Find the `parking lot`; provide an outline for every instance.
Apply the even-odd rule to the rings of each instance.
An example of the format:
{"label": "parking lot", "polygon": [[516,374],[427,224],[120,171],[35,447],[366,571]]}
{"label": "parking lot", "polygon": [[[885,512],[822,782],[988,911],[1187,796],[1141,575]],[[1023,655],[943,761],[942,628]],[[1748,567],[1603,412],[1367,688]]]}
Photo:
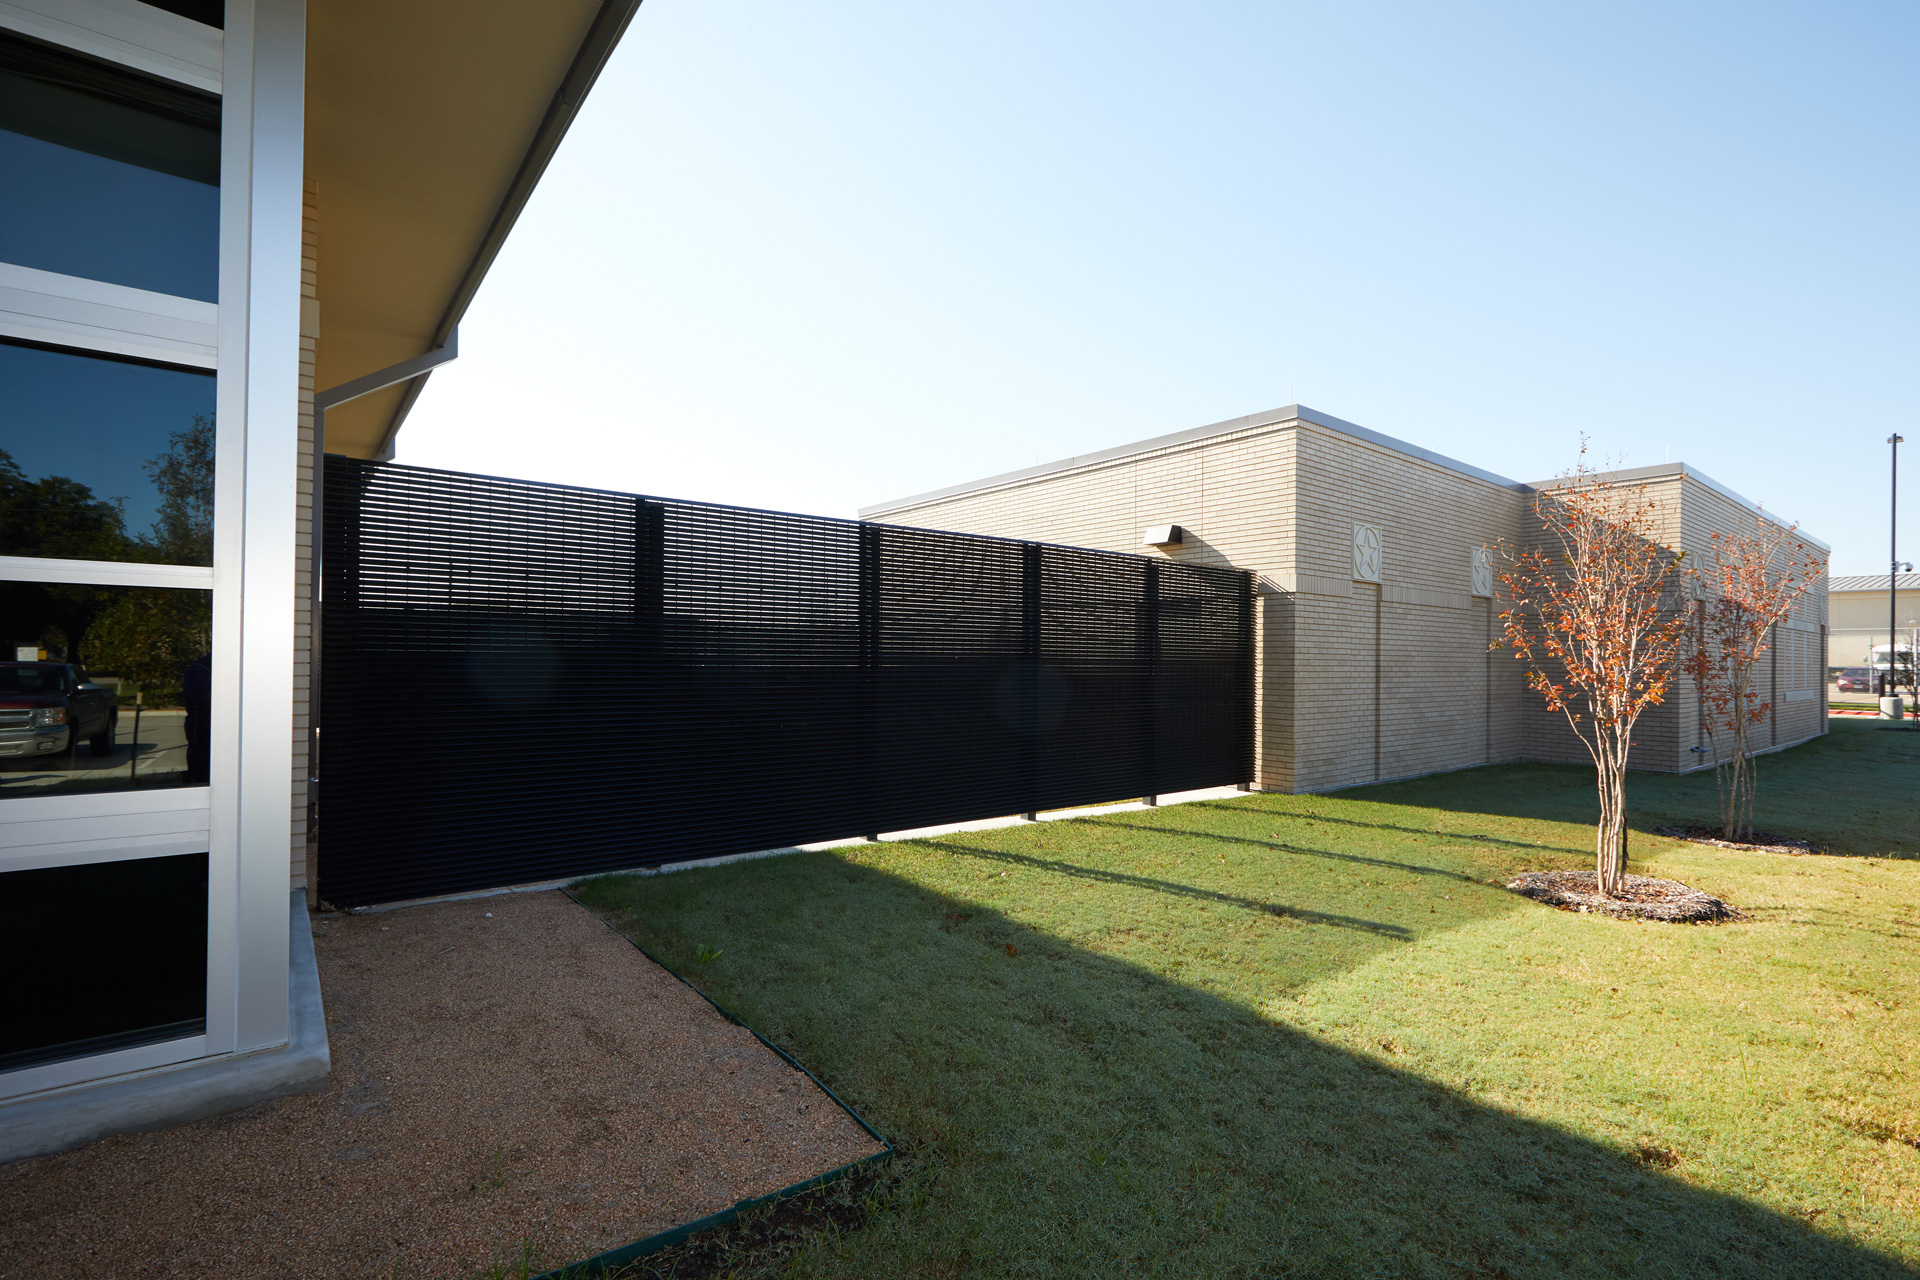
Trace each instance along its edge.
{"label": "parking lot", "polygon": [[0,762],[0,794],[21,795],[44,791],[97,791],[139,786],[178,784],[186,769],[185,710],[142,710],[137,721],[132,708],[121,708],[112,754],[103,758],[93,755],[91,747],[82,744],[69,759],[21,758]]}

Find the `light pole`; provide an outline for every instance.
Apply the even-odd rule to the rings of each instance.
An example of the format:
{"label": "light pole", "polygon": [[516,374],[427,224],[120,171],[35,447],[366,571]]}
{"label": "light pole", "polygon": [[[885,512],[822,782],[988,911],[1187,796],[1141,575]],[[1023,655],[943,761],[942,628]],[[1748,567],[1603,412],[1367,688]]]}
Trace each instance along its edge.
{"label": "light pole", "polygon": [[1889,640],[1887,673],[1881,690],[1883,715],[1887,714],[1885,699],[1889,696],[1898,696],[1895,690],[1895,676],[1897,653],[1897,606],[1896,583],[1900,565],[1897,553],[1897,470],[1898,446],[1905,439],[1895,432],[1888,439],[1891,449],[1890,488],[1890,560],[1889,583]]}

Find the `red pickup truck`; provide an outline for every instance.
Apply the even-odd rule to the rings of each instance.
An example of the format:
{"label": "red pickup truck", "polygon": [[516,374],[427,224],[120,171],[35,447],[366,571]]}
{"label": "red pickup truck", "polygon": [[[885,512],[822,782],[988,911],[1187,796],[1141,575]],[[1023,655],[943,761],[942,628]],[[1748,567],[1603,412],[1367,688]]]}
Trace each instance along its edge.
{"label": "red pickup truck", "polygon": [[47,662],[0,662],[0,760],[28,757],[52,757],[70,763],[80,741],[87,741],[91,756],[104,757],[111,754],[117,725],[117,699],[111,690],[92,682],[84,668],[75,664]]}

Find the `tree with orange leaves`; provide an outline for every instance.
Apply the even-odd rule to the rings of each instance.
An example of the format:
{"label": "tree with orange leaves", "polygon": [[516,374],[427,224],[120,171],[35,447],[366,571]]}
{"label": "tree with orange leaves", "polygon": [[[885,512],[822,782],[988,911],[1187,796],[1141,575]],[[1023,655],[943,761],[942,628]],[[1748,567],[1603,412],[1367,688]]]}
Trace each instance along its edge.
{"label": "tree with orange leaves", "polygon": [[1596,767],[1600,812],[1596,849],[1596,887],[1603,896],[1617,897],[1624,882],[1628,854],[1624,782],[1635,724],[1644,711],[1664,701],[1687,651],[1691,604],[1681,589],[1681,553],[1660,543],[1655,505],[1644,485],[1621,485],[1586,467],[1584,459],[1537,496],[1534,505],[1544,544],[1528,551],[1506,546],[1501,638],[1494,646],[1510,648],[1528,667],[1528,686],[1543,695],[1548,711],[1561,713],[1586,747]]}
{"label": "tree with orange leaves", "polygon": [[[1771,649],[1775,627],[1822,573],[1820,561],[1796,535],[1797,525],[1783,528],[1758,515],[1752,532],[1712,533],[1707,565],[1697,571],[1703,596],[1695,650],[1687,666],[1701,697],[1703,719],[1714,756],[1723,838],[1731,841],[1752,840],[1752,812],[1757,773],[1748,730],[1767,716],[1772,704],[1760,698],[1754,677],[1759,660]],[[1720,734],[1727,734],[1730,752],[1722,759]]]}

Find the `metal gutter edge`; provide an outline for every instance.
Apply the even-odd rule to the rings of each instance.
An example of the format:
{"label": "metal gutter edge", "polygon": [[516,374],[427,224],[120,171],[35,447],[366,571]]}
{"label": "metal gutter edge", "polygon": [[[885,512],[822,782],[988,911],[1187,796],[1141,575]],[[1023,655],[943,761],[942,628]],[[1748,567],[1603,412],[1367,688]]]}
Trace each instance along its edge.
{"label": "metal gutter edge", "polygon": [[765,1195],[743,1200],[713,1214],[577,1262],[534,1276],[530,1280],[580,1280],[605,1274],[680,1243],[695,1234],[729,1224],[743,1213],[838,1181],[865,1168],[885,1162],[895,1156],[895,1149],[879,1132],[785,1050],[770,1041],[638,943],[579,900],[567,889],[567,896],[624,941],[700,997],[727,1020],[747,1030],[754,1038],[804,1075],[883,1147],[881,1151]]}
{"label": "metal gutter edge", "polygon": [[[1628,483],[1674,477],[1690,478],[1758,516],[1763,516],[1783,528],[1795,523],[1775,513],[1766,513],[1762,507],[1693,466],[1682,461],[1597,472],[1595,478],[1613,483]],[[1801,529],[1794,536],[1816,547],[1824,553],[1831,554],[1831,545]],[[1526,487],[1533,490],[1549,490],[1561,482],[1557,479],[1537,482]]]}
{"label": "metal gutter edge", "polygon": [[862,519],[980,490],[1239,431],[1299,420],[1319,426],[1515,491],[1526,492],[1530,486],[1297,403],[1270,411],[1253,414],[975,480],[860,508],[858,514]]}
{"label": "metal gutter edge", "polygon": [[290,891],[291,929],[289,948],[289,1043],[274,1048],[171,1065],[129,1077],[68,1087],[0,1105],[0,1164],[66,1150],[112,1135],[171,1127],[290,1094],[325,1091],[330,1085],[330,1058],[317,965],[303,891]]}
{"label": "metal gutter edge", "polygon": [[[560,144],[584,100],[643,0],[604,0],[546,112],[527,151],[428,344],[433,349],[440,348],[463,317],[491,265]],[[373,456],[384,461],[392,457],[398,432],[428,379],[424,375],[410,382]]]}

